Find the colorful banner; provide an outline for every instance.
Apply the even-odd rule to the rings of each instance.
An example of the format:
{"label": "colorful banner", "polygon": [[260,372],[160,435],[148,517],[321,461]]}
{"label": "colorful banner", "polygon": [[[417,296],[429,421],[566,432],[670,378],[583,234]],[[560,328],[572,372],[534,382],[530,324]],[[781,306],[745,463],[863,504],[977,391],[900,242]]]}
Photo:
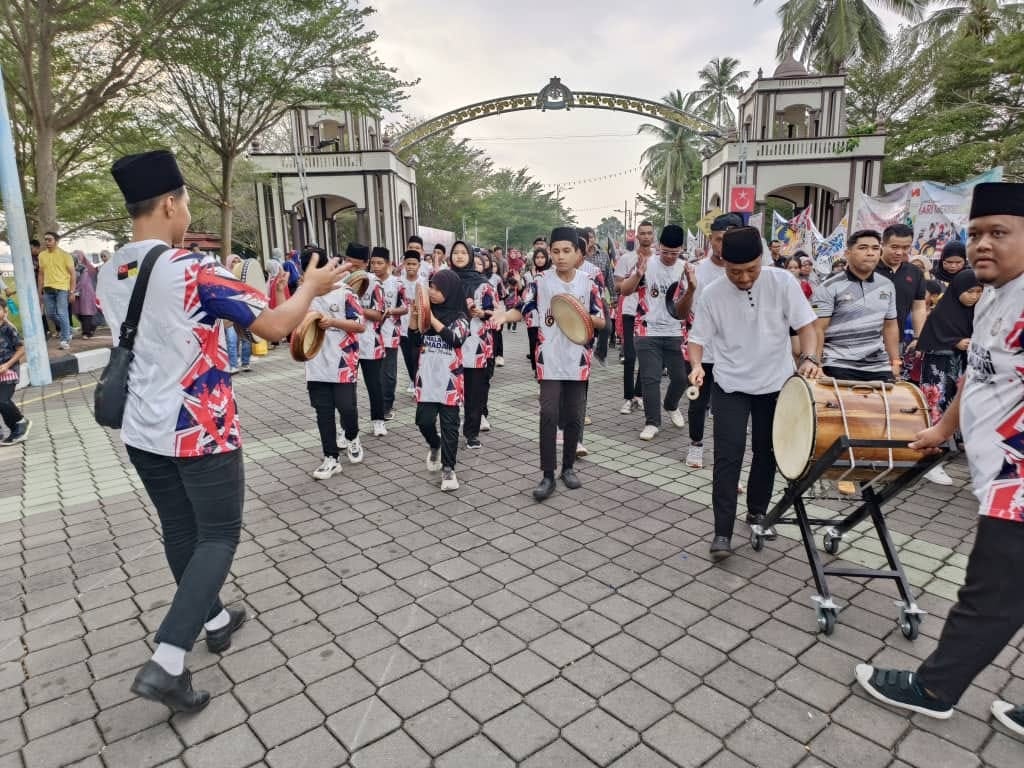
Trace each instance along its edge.
{"label": "colorful banner", "polygon": [[815,250],[815,270],[822,275],[831,274],[833,262],[845,253],[847,234],[847,220],[845,216],[840,223],[828,237],[817,243]]}
{"label": "colorful banner", "polygon": [[813,222],[810,207],[807,207],[788,222],[777,212],[773,212],[772,237],[782,243],[781,254],[785,256],[792,256],[798,251],[803,250],[809,254],[814,252],[815,243],[823,238]]}

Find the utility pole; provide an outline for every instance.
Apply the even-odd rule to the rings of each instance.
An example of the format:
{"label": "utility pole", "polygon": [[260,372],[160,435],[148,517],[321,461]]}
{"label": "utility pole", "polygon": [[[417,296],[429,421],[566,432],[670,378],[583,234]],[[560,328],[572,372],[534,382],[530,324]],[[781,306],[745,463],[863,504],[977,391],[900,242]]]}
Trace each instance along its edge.
{"label": "utility pole", "polygon": [[[3,201],[9,240],[13,258],[19,311],[24,333],[30,384],[42,386],[52,383],[52,376],[45,341],[41,326],[41,311],[31,255],[30,246],[6,96],[4,90],[0,86],[0,195]],[[4,82],[0,72],[0,83]]]}
{"label": "utility pole", "polygon": [[667,155],[666,164],[665,204],[664,215],[664,225],[668,225],[669,221],[670,207],[670,196],[672,169],[672,157],[671,153]]}
{"label": "utility pole", "polygon": [[[311,233],[315,234],[314,223],[308,197],[308,188],[306,182],[305,170],[301,144],[300,127],[300,114],[296,109],[293,124],[294,153],[296,164],[296,168],[305,214],[305,229],[306,237],[310,238]],[[315,241],[319,238],[315,236],[306,242]]]}

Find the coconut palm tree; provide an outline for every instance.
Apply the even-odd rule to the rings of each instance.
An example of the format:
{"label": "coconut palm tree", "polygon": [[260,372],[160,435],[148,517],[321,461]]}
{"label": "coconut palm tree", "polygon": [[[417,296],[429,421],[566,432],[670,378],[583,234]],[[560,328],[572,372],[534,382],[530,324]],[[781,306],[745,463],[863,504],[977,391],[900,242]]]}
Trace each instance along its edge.
{"label": "coconut palm tree", "polygon": [[[645,123],[639,127],[638,133],[650,136],[656,141],[640,156],[643,164],[642,175],[645,184],[663,194],[667,186],[670,201],[675,208],[685,196],[695,191],[694,175],[698,185],[701,157],[698,149],[700,138],[699,134],[691,129],[672,123]],[[701,96],[697,92],[686,93],[676,89],[663,97],[662,102],[677,109],[698,113]]]}
{"label": "coconut palm tree", "polygon": [[696,106],[719,126],[728,127],[734,126],[736,117],[729,100],[740,97],[743,91],[741,82],[750,76],[749,71],[739,69],[740,63],[738,59],[731,57],[715,58],[710,60],[698,73],[700,86],[696,93],[700,100]]}
{"label": "coconut palm tree", "polygon": [[921,34],[926,41],[933,43],[945,38],[956,37],[968,37],[983,41],[989,41],[1000,31],[1019,30],[1024,20],[1024,3],[1009,3],[998,0],[937,0],[934,4],[942,7],[936,10],[922,22],[914,27],[914,31]]}
{"label": "coconut palm tree", "polygon": [[[836,72],[856,56],[872,59],[884,54],[888,41],[884,26],[871,5],[880,5],[912,22],[921,22],[928,0],[833,0],[826,2],[813,2],[809,0],[785,0],[777,11],[782,29],[778,45],[778,55],[780,59],[790,52],[800,51],[800,60],[806,66],[813,64],[820,70],[829,73]],[[763,0],[754,0],[754,5],[760,4]]]}

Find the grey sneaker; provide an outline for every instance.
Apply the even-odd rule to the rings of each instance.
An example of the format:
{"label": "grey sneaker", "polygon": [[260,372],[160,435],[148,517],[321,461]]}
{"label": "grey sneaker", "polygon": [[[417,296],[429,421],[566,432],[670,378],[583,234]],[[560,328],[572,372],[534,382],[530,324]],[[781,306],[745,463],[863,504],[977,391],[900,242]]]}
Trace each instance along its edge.
{"label": "grey sneaker", "polygon": [[459,489],[459,484],[454,469],[446,467],[442,469],[441,491],[453,491]]}

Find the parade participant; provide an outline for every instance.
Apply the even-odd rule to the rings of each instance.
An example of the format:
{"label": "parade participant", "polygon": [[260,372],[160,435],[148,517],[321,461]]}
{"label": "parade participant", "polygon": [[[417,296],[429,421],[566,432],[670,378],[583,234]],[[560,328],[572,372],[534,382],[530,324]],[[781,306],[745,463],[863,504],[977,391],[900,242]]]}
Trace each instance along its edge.
{"label": "parade participant", "polygon": [[459,485],[455,472],[458,448],[459,406],[463,403],[464,384],[462,358],[462,345],[470,334],[465,295],[461,280],[452,270],[438,271],[431,279],[429,291],[432,312],[430,328],[424,330],[416,383],[417,408],[415,421],[429,447],[426,463],[427,470],[432,472],[441,471],[441,491],[457,490]]}
{"label": "parade participant", "polygon": [[441,269],[447,268],[446,261],[446,249],[444,245],[440,243],[436,243],[433,249],[431,275],[432,273]]}
{"label": "parade participant", "polygon": [[[344,432],[342,447],[347,450],[350,463],[357,464],[363,462],[363,451],[359,436],[356,384],[359,370],[359,334],[366,330],[359,298],[349,289],[343,285],[312,300],[310,310],[322,314],[319,325],[326,332],[318,355],[305,363],[305,373],[310,404],[314,408],[323,455],[323,463],[311,473],[315,479],[325,480],[343,471],[339,460],[340,450],[338,445],[336,412],[340,417]],[[316,246],[305,246],[299,262],[304,273],[312,262],[320,268],[328,262],[325,252]]]}
{"label": "parade participant", "polygon": [[400,295],[407,310],[400,318],[400,346],[409,378],[408,394],[415,396],[415,388],[416,372],[420,351],[421,329],[410,329],[410,321],[416,294],[416,286],[421,283],[426,284],[427,281],[420,277],[421,256],[418,251],[411,249],[404,252],[403,265],[404,269],[399,280]]}
{"label": "parade participant", "polygon": [[25,346],[15,327],[9,320],[7,301],[0,301],[0,415],[9,431],[8,435],[0,442],[0,446],[10,446],[23,442],[27,437],[31,427],[31,421],[25,417],[14,402],[14,395],[19,379],[20,363],[25,357]]}
{"label": "parade participant", "polygon": [[634,376],[636,361],[635,334],[635,319],[638,297],[635,291],[627,295],[622,290],[623,281],[634,272],[639,258],[650,259],[655,236],[653,224],[645,219],[636,230],[636,251],[631,250],[627,242],[627,251],[620,256],[615,268],[613,278],[616,291],[621,298],[622,307],[620,311],[622,335],[623,389],[624,403],[620,410],[620,414],[627,415],[641,406],[641,385],[639,373]]}
{"label": "parade participant", "polygon": [[[523,292],[521,298],[525,296],[535,282],[543,275],[550,265],[550,261],[547,249],[539,246],[533,253],[531,270],[527,273]],[[524,312],[528,338],[528,358],[536,378],[536,351],[538,342],[539,326],[539,317],[535,307],[531,312]]]}
{"label": "parade participant", "polygon": [[[499,268],[501,249],[495,248],[496,256],[481,254],[481,260],[483,264],[484,274],[492,288],[496,301],[505,302],[507,298],[507,292]],[[491,331],[493,348],[493,366],[500,367],[505,366],[504,354],[503,333],[504,325],[494,327]]]}
{"label": "parade participant", "polygon": [[[360,366],[370,405],[372,426],[374,436],[386,436],[382,367],[385,354],[385,350],[381,329],[385,316],[386,307],[383,289],[376,277],[370,273],[368,285],[359,300],[363,308],[365,329],[360,335],[359,354]],[[367,246],[354,242],[348,244],[346,252],[347,266],[352,270],[367,270],[371,250]]]}
{"label": "parade participant", "polygon": [[463,434],[469,449],[479,449],[482,445],[479,438],[484,411],[487,403],[489,371],[488,362],[492,349],[492,334],[487,320],[495,308],[494,291],[486,275],[478,271],[468,245],[462,241],[456,241],[451,247],[450,269],[460,280],[464,290],[470,325],[470,333],[462,345],[461,354],[464,377],[464,407]]}
{"label": "parade participant", "polygon": [[539,501],[547,499],[555,490],[556,434],[560,423],[564,424],[561,480],[569,489],[576,489],[582,485],[573,469],[578,441],[582,432],[586,397],[586,383],[589,379],[592,345],[584,347],[571,341],[556,324],[550,310],[552,297],[559,294],[567,294],[576,299],[590,316],[596,330],[605,323],[596,283],[576,267],[580,255],[577,232],[574,227],[560,226],[552,230],[550,254],[554,268],[530,287],[520,307],[496,315],[495,323],[522,319],[523,314],[536,310],[544,322],[538,337],[537,362],[537,376],[540,383],[540,425],[539,432],[542,478],[532,494]]}
{"label": "parade participant", "polygon": [[[678,406],[686,387],[686,368],[681,346],[685,342],[683,325],[691,310],[695,289],[695,268],[679,259],[685,244],[685,232],[677,225],[670,224],[663,228],[659,240],[659,247],[655,256],[640,256],[632,275],[620,282],[620,291],[627,296],[636,293],[638,299],[635,320],[636,349],[639,365],[645,416],[645,425],[640,433],[640,440],[651,441],[660,431],[662,406],[668,414],[674,426],[681,428],[685,426],[685,419]],[[670,314],[665,297],[674,285],[676,290],[674,299],[676,315]],[[664,401],[661,400],[661,375],[666,368],[669,375],[669,382]]]}
{"label": "parade participant", "polygon": [[[687,452],[686,465],[692,468],[703,468],[703,440],[707,412],[715,386],[714,367],[715,358],[713,346],[710,339],[703,346],[702,362],[706,384],[700,388],[699,396],[689,402],[688,415],[690,445]],[[698,262],[695,272],[696,287],[693,302],[695,316],[703,290],[725,275],[726,263],[721,256],[722,243],[725,233],[731,229],[743,226],[743,221],[737,214],[729,213],[717,217],[710,226],[709,244],[710,250],[707,257]]]}
{"label": "parade participant", "polygon": [[[713,386],[714,471],[713,482],[714,537],[710,548],[711,558],[717,561],[730,555],[738,497],[737,488],[747,442],[747,424],[751,423],[752,462],[748,485],[747,520],[752,523],[767,512],[776,469],[772,445],[772,423],[779,390],[794,371],[790,350],[789,329],[797,329],[802,351],[800,373],[813,378],[821,374],[815,353],[817,342],[814,313],[793,278],[781,270],[762,267],[762,242],[759,232],[753,227],[741,227],[725,232],[718,252],[725,263],[725,279],[716,280],[701,291],[689,337],[690,383],[698,387]],[[712,340],[715,357],[715,381],[711,384],[703,367],[704,350]]]}
{"label": "parade participant", "polygon": [[880,235],[874,230],[860,230],[849,236],[846,249],[847,267],[844,272],[831,275],[814,290],[812,306],[818,318],[816,325],[818,337],[817,352],[825,375],[841,380],[893,382],[899,375],[901,362],[894,287],[888,279],[875,272],[881,251]]}
{"label": "parade participant", "polygon": [[394,407],[398,372],[397,366],[400,343],[400,318],[408,313],[407,307],[399,300],[400,280],[393,274],[389,249],[382,247],[376,247],[371,251],[370,268],[382,288],[385,303],[384,316],[380,331],[385,352],[381,368],[383,408],[385,422],[395,419]]}
{"label": "parade participant", "polygon": [[[938,449],[959,429],[963,434],[974,490],[980,506],[977,530],[956,604],[950,609],[937,646],[916,671],[873,668],[870,664],[859,664],[854,671],[859,684],[874,698],[895,707],[946,720],[973,680],[993,662],[1024,625],[1024,597],[1019,586],[1024,582],[1024,465],[1022,461],[1024,393],[1020,364],[1024,341],[1024,184],[982,183],[974,188],[968,228],[968,259],[985,291],[976,305],[965,380],[960,391],[938,424],[919,433],[911,449]],[[1016,736],[1024,738],[1024,707],[997,700],[990,707],[995,718]]]}
{"label": "parade participant", "polygon": [[152,272],[135,338],[121,435],[131,461],[157,511],[161,524],[165,555],[178,587],[167,613],[156,634],[157,648],[132,683],[132,692],[180,711],[196,712],[209,702],[209,692],[194,690],[184,658],[205,626],[208,650],[218,654],[230,647],[232,635],[247,618],[243,607],[225,609],[217,597],[232,564],[241,528],[245,483],[240,431],[220,319],[234,322],[264,338],[282,338],[303,320],[314,297],[329,292],[342,274],[336,263],[310,269],[300,290],[283,306],[268,310],[266,297],[240,281],[210,257],[171,247],[182,242],[190,220],[188,193],[173,154],[165,149],[120,158],[111,168],[132,220],[133,240],[114,254],[108,267],[99,272],[98,295],[116,343],[128,309],[138,273],[151,252]]}
{"label": "parade participant", "polygon": [[783,256],[781,252],[782,248],[781,240],[773,239],[770,241],[769,248],[770,254],[773,264],[778,267],[783,267],[788,260],[787,257]]}
{"label": "parade participant", "polygon": [[73,312],[78,317],[82,332],[82,338],[91,339],[95,335],[97,309],[95,287],[98,268],[82,250],[75,250],[72,255],[76,265],[76,289],[74,293]]}
{"label": "parade participant", "polygon": [[943,284],[944,288],[949,286],[955,276],[965,268],[967,262],[965,245],[956,239],[948,242],[943,246],[939,262],[935,267],[931,276],[926,275],[926,279],[931,277]]}
{"label": "parade participant", "polygon": [[407,239],[406,250],[415,250],[419,254],[421,259],[420,268],[420,277],[427,281],[433,273],[434,269],[425,257],[424,246],[422,238],[417,235],[412,235]]}
{"label": "parade participant", "polygon": [[44,247],[39,254],[39,280],[40,302],[53,327],[59,329],[60,339],[59,347],[63,350],[69,350],[72,334],[69,312],[69,298],[75,293],[77,278],[74,262],[70,254],[58,247],[59,236],[55,232],[47,231],[43,239]]}
{"label": "parade participant", "polygon": [[907,325],[908,315],[911,319],[912,329],[912,339],[908,346],[913,349],[919,336],[926,318],[924,275],[908,261],[914,237],[913,229],[903,224],[893,224],[884,230],[882,236],[882,255],[875,272],[887,278],[893,283],[896,293],[897,325],[901,330]]}

